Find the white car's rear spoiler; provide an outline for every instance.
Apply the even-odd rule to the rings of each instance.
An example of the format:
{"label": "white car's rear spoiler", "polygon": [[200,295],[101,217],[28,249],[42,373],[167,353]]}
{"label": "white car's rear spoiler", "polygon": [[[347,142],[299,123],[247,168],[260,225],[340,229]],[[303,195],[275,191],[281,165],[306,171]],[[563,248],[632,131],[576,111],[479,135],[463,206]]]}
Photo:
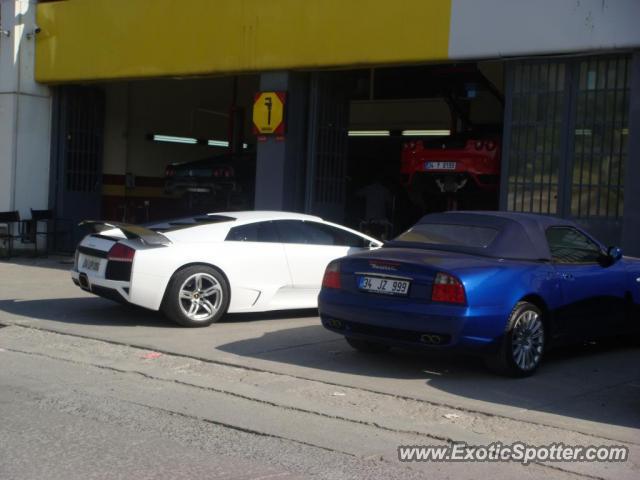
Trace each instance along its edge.
{"label": "white car's rear spoiler", "polygon": [[166,245],[172,243],[167,237],[155,231],[136,225],[110,221],[84,220],[78,225],[91,227],[94,232],[99,233],[109,230],[118,229],[127,239],[136,240],[141,240],[143,243],[151,245]]}

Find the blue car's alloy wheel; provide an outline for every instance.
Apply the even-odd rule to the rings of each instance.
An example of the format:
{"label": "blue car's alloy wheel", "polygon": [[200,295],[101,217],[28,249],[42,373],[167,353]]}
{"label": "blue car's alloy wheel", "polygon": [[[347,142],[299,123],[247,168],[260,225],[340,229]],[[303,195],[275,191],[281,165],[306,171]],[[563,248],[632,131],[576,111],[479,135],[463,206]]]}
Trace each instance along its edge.
{"label": "blue car's alloy wheel", "polygon": [[545,329],[542,310],[537,306],[528,302],[519,302],[514,308],[510,314],[498,352],[487,360],[488,365],[494,370],[501,374],[518,377],[524,377],[533,374],[539,366],[545,353]]}
{"label": "blue car's alloy wheel", "polygon": [[513,359],[517,366],[524,371],[535,369],[538,365],[542,357],[544,348],[544,328],[540,315],[535,311],[531,309],[527,309],[518,316],[513,327],[511,343]]}

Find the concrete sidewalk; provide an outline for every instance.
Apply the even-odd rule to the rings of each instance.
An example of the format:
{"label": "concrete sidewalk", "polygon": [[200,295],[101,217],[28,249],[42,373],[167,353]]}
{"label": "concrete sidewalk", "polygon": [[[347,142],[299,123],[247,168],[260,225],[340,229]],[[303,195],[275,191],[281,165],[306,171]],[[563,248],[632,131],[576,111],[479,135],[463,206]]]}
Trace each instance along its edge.
{"label": "concrete sidewalk", "polygon": [[196,358],[212,362],[252,369],[387,395],[480,414],[497,416],[625,442],[640,443],[640,350],[628,347],[595,345],[555,352],[533,378],[515,380],[494,376],[476,359],[427,355],[398,351],[378,356],[368,356],[352,351],[340,337],[323,329],[313,311],[263,315],[232,315],[225,322],[202,329],[185,329],[177,327],[157,313],[123,306],[87,294],[73,285],[66,270],[69,266],[52,259],[0,264],[0,323],[21,325]]}
{"label": "concrete sidewalk", "polygon": [[[77,477],[95,467],[104,472],[105,458],[112,460],[114,470],[126,474],[132,471],[169,478],[163,471],[192,474],[197,478],[217,478],[215,472],[221,469],[235,478],[254,478],[243,474],[243,470],[259,472],[255,478],[272,478],[267,470],[286,471],[322,478],[386,478],[393,479],[444,478],[473,479],[486,476],[497,479],[528,478],[568,479],[586,476],[594,478],[636,479],[640,446],[626,443],[631,458],[625,463],[537,462],[524,466],[517,462],[482,462],[469,469],[469,462],[398,462],[398,445],[445,445],[454,441],[483,446],[498,441],[505,445],[520,441],[532,445],[619,445],[619,442],[550,427],[415,401],[273,373],[228,366],[14,325],[0,329],[0,409],[12,418],[0,425],[0,438],[11,438],[11,442],[0,442],[0,471],[28,472],[51,465],[50,472],[70,468]],[[211,430],[215,424],[216,438],[203,443],[216,442],[215,456],[205,456],[201,439],[193,449],[194,437],[201,437],[202,430]],[[26,465],[20,445],[31,451],[32,443],[43,459],[35,465]],[[42,437],[61,442],[43,451],[40,446]],[[140,445],[132,455],[122,454],[133,441]],[[149,462],[146,456],[156,458],[159,451],[169,461]],[[221,450],[238,457],[238,464],[230,463]],[[91,452],[98,448],[103,451],[93,462]],[[166,424],[176,424],[167,432]]]}

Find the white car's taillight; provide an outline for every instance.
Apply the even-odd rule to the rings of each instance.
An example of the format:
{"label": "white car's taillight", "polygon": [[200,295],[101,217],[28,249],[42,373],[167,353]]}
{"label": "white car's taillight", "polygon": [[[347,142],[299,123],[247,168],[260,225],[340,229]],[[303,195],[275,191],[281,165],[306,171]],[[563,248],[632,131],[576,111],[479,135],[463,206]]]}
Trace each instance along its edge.
{"label": "white car's taillight", "polygon": [[117,243],[109,250],[107,258],[109,261],[132,262],[134,258],[135,254],[135,249],[123,244]]}

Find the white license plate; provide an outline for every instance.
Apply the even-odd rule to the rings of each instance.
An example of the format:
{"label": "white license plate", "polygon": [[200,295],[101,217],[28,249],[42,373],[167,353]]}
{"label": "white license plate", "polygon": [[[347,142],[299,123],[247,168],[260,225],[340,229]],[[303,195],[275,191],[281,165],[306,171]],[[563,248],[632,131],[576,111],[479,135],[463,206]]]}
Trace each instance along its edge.
{"label": "white license plate", "polygon": [[425,170],[455,170],[457,165],[456,162],[450,162],[437,161],[433,162],[426,162],[425,165]]}
{"label": "white license plate", "polygon": [[407,295],[409,290],[410,282],[403,280],[369,277],[364,276],[358,278],[358,287],[362,290],[377,293],[393,295]]}
{"label": "white license plate", "polygon": [[82,263],[82,269],[86,270],[95,271],[99,271],[100,267],[100,260],[96,258],[92,257],[84,257],[84,259]]}

